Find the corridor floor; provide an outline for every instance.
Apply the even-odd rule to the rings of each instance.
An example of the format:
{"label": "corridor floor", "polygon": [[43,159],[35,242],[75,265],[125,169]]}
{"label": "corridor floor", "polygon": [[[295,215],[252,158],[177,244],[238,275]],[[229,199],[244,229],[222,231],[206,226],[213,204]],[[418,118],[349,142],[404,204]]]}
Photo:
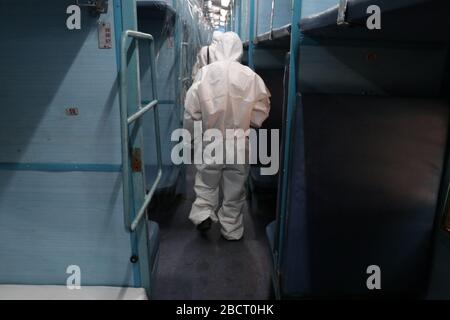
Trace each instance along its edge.
{"label": "corridor floor", "polygon": [[194,199],[193,185],[195,168],[191,166],[186,169],[186,194],[174,201],[163,201],[152,209],[150,218],[159,223],[161,230],[160,257],[153,298],[157,300],[188,300],[192,299],[205,300],[217,299],[230,300],[238,300],[269,299],[271,295],[271,282],[270,278],[271,260],[264,228],[274,217],[273,206],[263,204],[254,212],[249,213],[248,204],[245,213],[245,232],[243,240],[236,242],[230,242],[223,239],[220,234],[219,227],[216,223],[206,236],[200,235],[188,219],[190,208]]}

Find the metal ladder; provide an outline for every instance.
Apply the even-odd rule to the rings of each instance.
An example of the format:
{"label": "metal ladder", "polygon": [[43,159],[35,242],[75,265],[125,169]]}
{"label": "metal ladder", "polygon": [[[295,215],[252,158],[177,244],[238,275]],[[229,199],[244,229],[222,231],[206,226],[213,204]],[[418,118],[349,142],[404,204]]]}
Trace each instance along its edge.
{"label": "metal ladder", "polygon": [[[158,108],[158,98],[156,84],[156,71],[155,58],[154,39],[152,35],[132,30],[123,31],[121,42],[121,64],[120,75],[121,87],[120,91],[121,97],[120,110],[121,132],[123,189],[125,216],[128,217],[131,213],[133,207],[131,204],[131,186],[132,182],[131,169],[131,163],[132,151],[129,146],[130,139],[129,130],[129,126],[134,123],[150,110],[154,110],[154,124],[156,140],[157,158],[157,162],[158,170],[157,175],[150,189],[146,194],[143,202],[132,222],[126,224],[132,233],[135,231],[144,216],[151,201],[162,176],[162,164],[160,132]],[[139,65],[139,57],[137,60],[137,87],[138,111],[131,115],[128,115],[128,92],[127,72],[128,68],[127,63],[127,41],[130,37],[134,41],[145,40],[149,42],[150,46],[150,61],[152,88],[153,100],[144,106],[142,105],[140,76]],[[137,44],[132,50],[134,51],[139,48]],[[137,126],[141,126],[141,122],[137,122]],[[131,219],[126,219],[126,221],[131,221]]]}

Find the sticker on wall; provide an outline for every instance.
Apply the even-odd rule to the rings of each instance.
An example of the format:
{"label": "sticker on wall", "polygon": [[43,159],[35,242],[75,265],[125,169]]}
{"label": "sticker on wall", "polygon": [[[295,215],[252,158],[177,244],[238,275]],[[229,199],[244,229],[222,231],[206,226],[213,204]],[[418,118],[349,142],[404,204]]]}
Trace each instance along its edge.
{"label": "sticker on wall", "polygon": [[112,47],[112,35],[111,24],[106,22],[99,22],[98,25],[98,36],[99,48],[102,49],[111,49]]}
{"label": "sticker on wall", "polygon": [[78,108],[72,107],[65,109],[65,114],[68,116],[77,116],[79,115],[79,111]]}

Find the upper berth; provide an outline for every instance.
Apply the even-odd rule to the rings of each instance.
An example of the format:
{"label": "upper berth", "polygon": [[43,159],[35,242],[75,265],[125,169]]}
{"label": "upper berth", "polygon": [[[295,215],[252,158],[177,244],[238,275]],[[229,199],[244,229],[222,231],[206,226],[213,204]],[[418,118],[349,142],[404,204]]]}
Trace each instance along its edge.
{"label": "upper berth", "polygon": [[[450,21],[447,17],[450,7],[450,2],[445,0],[344,0],[338,4],[322,11],[305,16],[301,19],[300,26],[303,35],[314,38],[342,38],[354,40],[389,41],[416,42],[425,43],[448,42],[450,31]],[[368,9],[372,4],[381,8],[381,29],[367,32],[366,22],[371,13],[367,13]]]}
{"label": "upper berth", "polygon": [[138,14],[140,17],[144,16],[147,18],[152,18],[161,19],[161,13],[163,13],[166,20],[173,26],[175,22],[176,13],[175,9],[166,1],[160,0],[137,0],[136,3]]}
{"label": "upper berth", "polygon": [[[382,41],[393,41],[427,43],[438,43],[447,42],[450,38],[450,21],[447,17],[450,7],[450,2],[446,0],[356,0],[303,0],[301,6],[301,21],[299,25],[304,36],[317,39],[340,39]],[[276,1],[257,1],[255,16],[255,36],[253,40],[254,44],[261,47],[289,47],[291,29],[292,13],[290,0],[278,0]],[[381,8],[381,30],[370,30],[374,32],[367,32],[366,22],[371,13],[367,13],[368,9],[372,4]],[[248,46],[248,40],[243,36],[244,46]],[[248,17],[243,19],[243,24],[249,24]]]}

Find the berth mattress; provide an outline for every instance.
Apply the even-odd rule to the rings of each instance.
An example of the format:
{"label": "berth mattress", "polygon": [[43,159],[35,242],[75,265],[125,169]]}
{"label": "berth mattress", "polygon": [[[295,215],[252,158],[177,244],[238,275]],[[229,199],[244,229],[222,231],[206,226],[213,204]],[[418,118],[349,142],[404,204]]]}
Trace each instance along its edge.
{"label": "berth mattress", "polygon": [[78,290],[77,289],[71,290],[65,286],[61,285],[0,285],[0,300],[148,300],[145,289],[141,288],[119,287],[89,286],[85,286]]}

